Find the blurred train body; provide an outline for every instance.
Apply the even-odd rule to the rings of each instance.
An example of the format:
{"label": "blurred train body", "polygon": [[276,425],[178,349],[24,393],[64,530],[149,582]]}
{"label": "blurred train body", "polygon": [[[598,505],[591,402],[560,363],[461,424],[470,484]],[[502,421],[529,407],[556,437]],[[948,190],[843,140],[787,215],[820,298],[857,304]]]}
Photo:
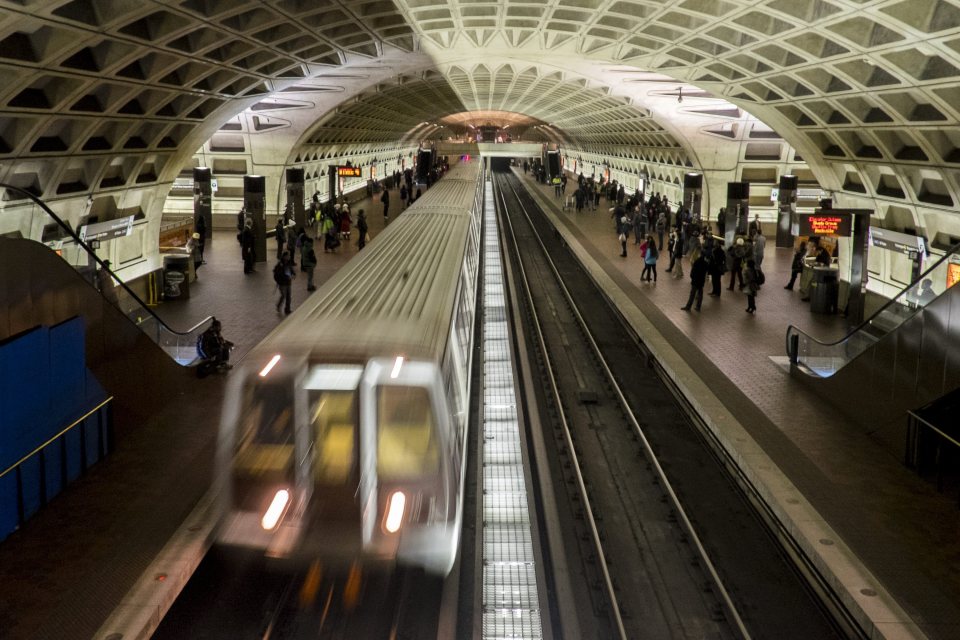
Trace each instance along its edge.
{"label": "blurred train body", "polygon": [[480,162],[455,164],[451,170],[262,342],[232,374],[221,420],[217,460],[220,515],[215,544],[258,550],[268,556],[298,562],[399,562],[445,576],[456,559],[462,518],[471,359],[475,317],[483,192]]}

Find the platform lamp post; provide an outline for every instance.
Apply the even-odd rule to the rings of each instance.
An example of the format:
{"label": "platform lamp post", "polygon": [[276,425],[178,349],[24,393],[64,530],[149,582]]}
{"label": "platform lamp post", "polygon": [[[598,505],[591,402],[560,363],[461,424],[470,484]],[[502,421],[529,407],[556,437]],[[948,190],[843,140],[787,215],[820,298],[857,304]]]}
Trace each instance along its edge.
{"label": "platform lamp post", "polygon": [[197,167],[193,169],[193,175],[194,183],[193,187],[194,201],[194,226],[196,229],[196,222],[198,218],[203,218],[205,225],[205,239],[211,242],[213,229],[212,216],[212,172],[210,168],[204,167]]}
{"label": "platform lamp post", "polygon": [[266,236],[265,201],[265,176],[247,175],[244,178],[244,207],[248,215],[253,221],[253,228],[255,241],[254,246],[255,262],[263,262],[267,261]]}
{"label": "platform lamp post", "polygon": [[781,248],[793,248],[794,238],[792,230],[793,219],[796,212],[796,205],[798,182],[798,177],[794,175],[781,175],[779,183],[778,200],[778,213],[776,235],[776,247]]}
{"label": "platform lamp post", "polygon": [[297,228],[306,227],[305,204],[305,177],[303,168],[288,168],[286,171],[286,203],[293,211],[294,222]]}

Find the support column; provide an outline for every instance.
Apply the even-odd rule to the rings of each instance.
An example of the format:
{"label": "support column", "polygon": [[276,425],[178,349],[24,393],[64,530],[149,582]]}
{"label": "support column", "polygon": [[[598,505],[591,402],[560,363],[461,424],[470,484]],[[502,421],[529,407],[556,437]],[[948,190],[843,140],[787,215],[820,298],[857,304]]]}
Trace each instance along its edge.
{"label": "support column", "polygon": [[870,221],[873,210],[855,209],[849,211],[853,218],[852,250],[850,258],[850,281],[847,305],[847,325],[852,328],[861,324],[864,319],[864,308],[868,278],[867,267]]}
{"label": "support column", "polygon": [[778,200],[778,212],[776,238],[776,247],[793,248],[794,238],[792,231],[793,218],[796,210],[796,200],[798,184],[798,178],[794,175],[784,175],[780,177]]}
{"label": "support column", "polygon": [[703,175],[695,173],[687,173],[684,177],[682,201],[684,206],[691,212],[691,218],[695,220],[701,217],[702,190],[703,182]]}
{"label": "support column", "polygon": [[294,222],[297,228],[301,227],[306,228],[305,203],[304,205],[305,193],[304,168],[288,168],[286,171],[286,188],[287,206],[292,210]]}
{"label": "support column", "polygon": [[736,235],[746,235],[748,227],[749,201],[749,182],[728,182],[727,187],[727,197],[725,231],[725,246],[732,246]]}
{"label": "support column", "polygon": [[210,168],[204,167],[198,167],[193,169],[193,177],[194,183],[193,187],[194,201],[194,219],[195,227],[197,218],[203,218],[205,225],[205,239],[209,242],[212,238],[213,225],[212,216],[212,206],[211,202],[212,194],[212,172]]}
{"label": "support column", "polygon": [[244,180],[244,207],[248,215],[253,221],[253,228],[255,240],[254,247],[255,262],[267,262],[265,206],[265,176],[245,175]]}
{"label": "support column", "polygon": [[339,195],[339,177],[337,173],[337,165],[328,165],[327,171],[328,177],[329,196],[328,201],[331,204],[335,204]]}

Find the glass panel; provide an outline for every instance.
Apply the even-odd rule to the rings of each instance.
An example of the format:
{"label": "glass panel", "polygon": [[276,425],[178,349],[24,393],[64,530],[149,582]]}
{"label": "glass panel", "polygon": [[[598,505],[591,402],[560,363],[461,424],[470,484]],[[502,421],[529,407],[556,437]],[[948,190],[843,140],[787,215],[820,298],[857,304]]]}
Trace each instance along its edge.
{"label": "glass panel", "polygon": [[381,386],[378,391],[378,420],[377,473],[380,478],[387,481],[420,476],[424,474],[436,473],[439,469],[439,445],[434,427],[435,423],[428,389],[421,387],[397,386]]}
{"label": "glass panel", "polygon": [[289,479],[293,468],[294,450],[293,391],[291,385],[272,384],[268,385],[250,385],[245,390],[238,428],[239,437],[236,448],[234,472],[247,477],[254,476],[277,480]]}
{"label": "glass panel", "polygon": [[833,343],[824,343],[791,325],[787,332],[787,351],[799,365],[813,375],[828,377],[867,350],[883,336],[899,328],[902,324],[960,280],[960,245],[956,245],[914,282],[889,301],[872,316],[842,339]]}
{"label": "glass panel", "polygon": [[316,482],[326,484],[346,484],[357,464],[356,441],[358,423],[357,396],[356,391],[345,391],[329,390],[310,393],[308,397],[312,429],[315,439],[315,452],[314,469]]}

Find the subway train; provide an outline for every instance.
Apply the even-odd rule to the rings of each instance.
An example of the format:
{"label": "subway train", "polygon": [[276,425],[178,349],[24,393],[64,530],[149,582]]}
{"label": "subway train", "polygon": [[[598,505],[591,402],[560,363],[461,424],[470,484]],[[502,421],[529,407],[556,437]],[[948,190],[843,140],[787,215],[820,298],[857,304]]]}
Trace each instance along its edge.
{"label": "subway train", "polygon": [[484,189],[481,163],[476,160],[453,165],[450,171],[259,344],[231,374],[221,418],[217,455],[219,516],[213,543],[226,548],[239,547],[292,563],[323,562],[327,567],[352,563],[415,566],[434,574],[447,575],[456,560],[462,521],[472,346],[476,306]]}

